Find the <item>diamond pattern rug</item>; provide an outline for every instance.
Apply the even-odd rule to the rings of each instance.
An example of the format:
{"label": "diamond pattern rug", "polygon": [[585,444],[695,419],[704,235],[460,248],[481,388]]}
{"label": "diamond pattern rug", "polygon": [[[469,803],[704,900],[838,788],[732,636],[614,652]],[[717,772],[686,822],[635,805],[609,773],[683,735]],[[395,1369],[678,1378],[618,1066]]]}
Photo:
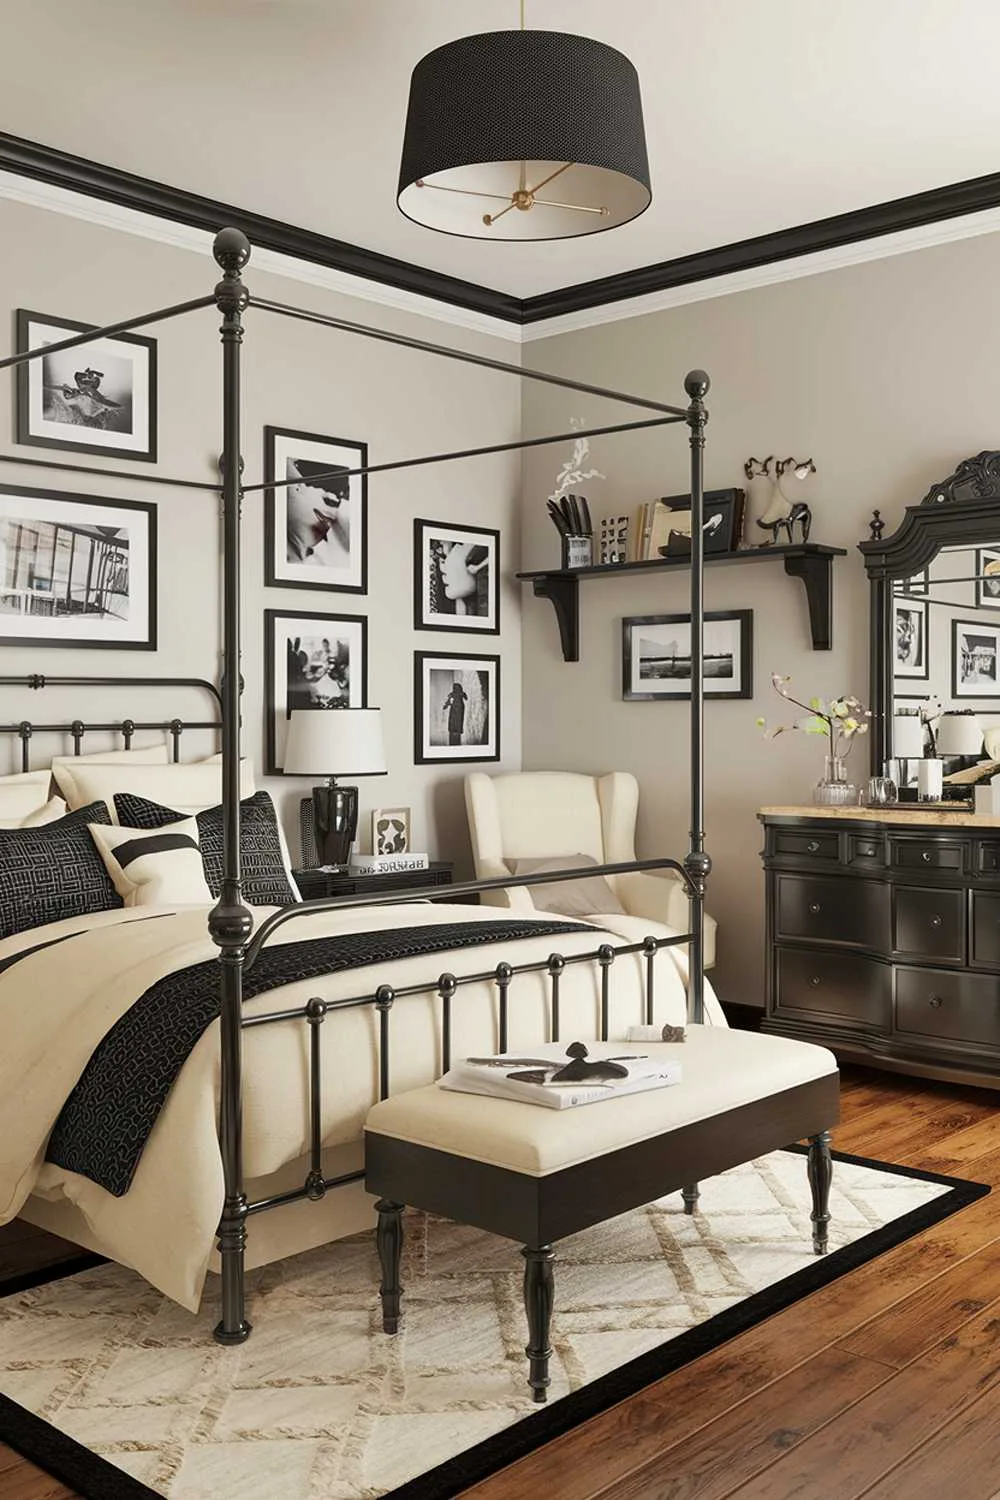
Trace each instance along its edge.
{"label": "diamond pattern rug", "polygon": [[527,1389],[520,1256],[511,1242],[419,1213],[407,1214],[402,1331],[392,1339],[381,1332],[373,1235],[357,1236],[249,1273],[249,1315],[255,1331],[245,1346],[224,1350],[210,1340],[217,1313],[214,1278],[200,1315],[188,1314],[126,1269],[107,1264],[0,1300],[0,1393],[0,1435],[96,1500],[145,1495],[194,1500],[237,1494],[242,1500],[374,1500],[385,1495],[443,1497],[759,1319],[978,1196],[972,1185],[838,1157],[834,1177],[830,1257],[812,1255],[805,1160],[795,1152],[778,1152],[703,1183],[699,1213],[686,1216],[678,1194],[567,1239],[557,1246],[552,1378],[548,1408],[538,1411]]}

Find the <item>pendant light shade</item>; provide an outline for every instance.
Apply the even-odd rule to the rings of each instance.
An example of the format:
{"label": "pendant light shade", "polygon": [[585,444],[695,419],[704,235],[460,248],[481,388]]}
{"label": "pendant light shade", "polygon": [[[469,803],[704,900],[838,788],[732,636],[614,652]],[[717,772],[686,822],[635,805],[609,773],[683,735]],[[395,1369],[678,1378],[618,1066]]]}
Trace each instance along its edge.
{"label": "pendant light shade", "polygon": [[640,215],[652,201],[638,76],[632,63],[618,51],[593,39],[565,33],[523,30],[476,34],[449,43],[424,56],[412,73],[397,200],[401,213],[421,225],[452,234],[496,240],[542,240],[577,236],[618,226]]}

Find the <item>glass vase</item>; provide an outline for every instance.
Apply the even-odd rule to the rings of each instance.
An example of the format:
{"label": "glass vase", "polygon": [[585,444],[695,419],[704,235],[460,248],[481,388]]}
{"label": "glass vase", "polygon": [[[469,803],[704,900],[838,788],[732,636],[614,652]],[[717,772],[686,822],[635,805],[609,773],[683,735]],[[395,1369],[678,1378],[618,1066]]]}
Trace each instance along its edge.
{"label": "glass vase", "polygon": [[858,798],[856,786],[848,779],[844,756],[829,755],[825,757],[823,778],[815,785],[813,792],[813,804],[820,806],[844,806],[857,805]]}

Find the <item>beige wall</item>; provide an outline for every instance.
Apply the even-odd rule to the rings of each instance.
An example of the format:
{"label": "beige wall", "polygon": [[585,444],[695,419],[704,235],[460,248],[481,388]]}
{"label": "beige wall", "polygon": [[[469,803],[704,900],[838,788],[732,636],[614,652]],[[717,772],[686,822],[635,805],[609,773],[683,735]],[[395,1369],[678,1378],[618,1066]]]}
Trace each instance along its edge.
{"label": "beige wall", "polygon": [[[517,768],[520,756],[520,602],[518,586],[504,580],[501,637],[413,631],[412,518],[465,521],[500,528],[506,569],[518,557],[517,460],[501,456],[372,478],[369,487],[369,590],[367,596],[264,587],[262,497],[249,496],[245,507],[245,747],[260,767],[263,705],[263,611],[265,607],[369,616],[369,701],[384,708],[390,775],[361,783],[362,830],[367,837],[366,811],[377,804],[412,807],[414,847],[469,865],[460,766],[413,766],[412,655],[414,648],[502,654],[502,769]],[[113,481],[4,464],[0,482],[156,502],[159,521],[159,649],[155,652],[9,648],[3,652],[3,674],[196,675],[216,679],[219,665],[219,528],[213,496],[143,483],[149,471],[212,481],[219,451],[221,368],[214,308],[149,330],[159,340],[159,464],[112,464],[135,470],[135,480]],[[520,429],[520,382],[508,377],[251,311],[247,314],[244,447],[248,482],[262,477],[262,429],[265,423],[368,441],[370,463],[446,449],[514,440]],[[18,307],[99,324],[210,292],[218,273],[211,258],[30,207],[4,202],[0,204],[4,296],[13,340],[13,310]],[[261,294],[516,362],[516,345],[255,271],[251,262],[246,282]],[[202,700],[158,694],[141,699],[93,689],[86,700],[54,688],[39,696],[4,688],[1,720],[121,717],[125,713],[205,715]],[[290,832],[311,778],[271,783]],[[11,392],[0,426],[0,451],[13,454],[13,379],[5,374]],[[61,746],[45,741],[36,751],[39,762]],[[58,454],[68,462],[101,463],[85,455]],[[20,451],[35,459],[46,456],[36,447]]]}
{"label": "beige wall", "polygon": [[[849,555],[835,562],[834,650],[811,652],[803,588],[775,564],[716,566],[707,572],[706,608],[753,608],[755,620],[755,699],[707,705],[707,843],[715,862],[708,906],[720,923],[717,984],[725,1000],[762,1003],[762,888],[757,805],[807,801],[821,768],[822,741],[795,734],[765,744],[754,721],[760,713],[777,722],[782,705],[768,684],[771,671],[792,674],[793,686],[808,694],[868,693],[868,592],[857,544],[876,505],[893,530],[903,510],[968,454],[1000,445],[1000,378],[994,353],[1000,333],[999,238],[988,235],[556,337],[526,346],[525,364],[682,404],[684,372],[700,365],[712,375],[705,480],[710,488],[741,484],[746,456],[773,453],[815,458],[813,540],[846,547]],[[679,570],[659,575],[633,573],[581,583],[581,662],[562,663],[551,605],[526,594],[523,624],[525,767],[633,771],[641,781],[640,854],[683,853],[687,845],[687,714],[680,704],[621,701],[620,624],[623,615],[686,610],[687,575]],[[688,490],[686,428],[645,436],[594,440],[590,459],[609,477],[586,486],[594,516],[628,510],[652,496]],[[537,450],[525,456],[523,566],[558,566],[558,543],[543,506],[561,457]],[[553,432],[575,415],[595,424],[611,407],[525,382],[525,433]],[[866,748],[856,749],[852,765],[859,777],[867,775]]]}

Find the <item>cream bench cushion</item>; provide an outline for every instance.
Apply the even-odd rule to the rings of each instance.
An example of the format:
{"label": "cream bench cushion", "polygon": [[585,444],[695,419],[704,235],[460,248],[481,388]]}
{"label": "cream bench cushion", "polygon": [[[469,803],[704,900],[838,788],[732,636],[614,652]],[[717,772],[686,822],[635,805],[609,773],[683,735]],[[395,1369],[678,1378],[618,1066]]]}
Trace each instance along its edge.
{"label": "cream bench cushion", "polygon": [[676,1085],[564,1110],[448,1090],[435,1085],[395,1094],[374,1106],[366,1119],[367,1132],[538,1178],[778,1094],[837,1072],[836,1057],[824,1047],[786,1038],[708,1026],[689,1026],[684,1043],[622,1044],[621,1052],[648,1053],[652,1045],[679,1058],[683,1069],[682,1081]]}

